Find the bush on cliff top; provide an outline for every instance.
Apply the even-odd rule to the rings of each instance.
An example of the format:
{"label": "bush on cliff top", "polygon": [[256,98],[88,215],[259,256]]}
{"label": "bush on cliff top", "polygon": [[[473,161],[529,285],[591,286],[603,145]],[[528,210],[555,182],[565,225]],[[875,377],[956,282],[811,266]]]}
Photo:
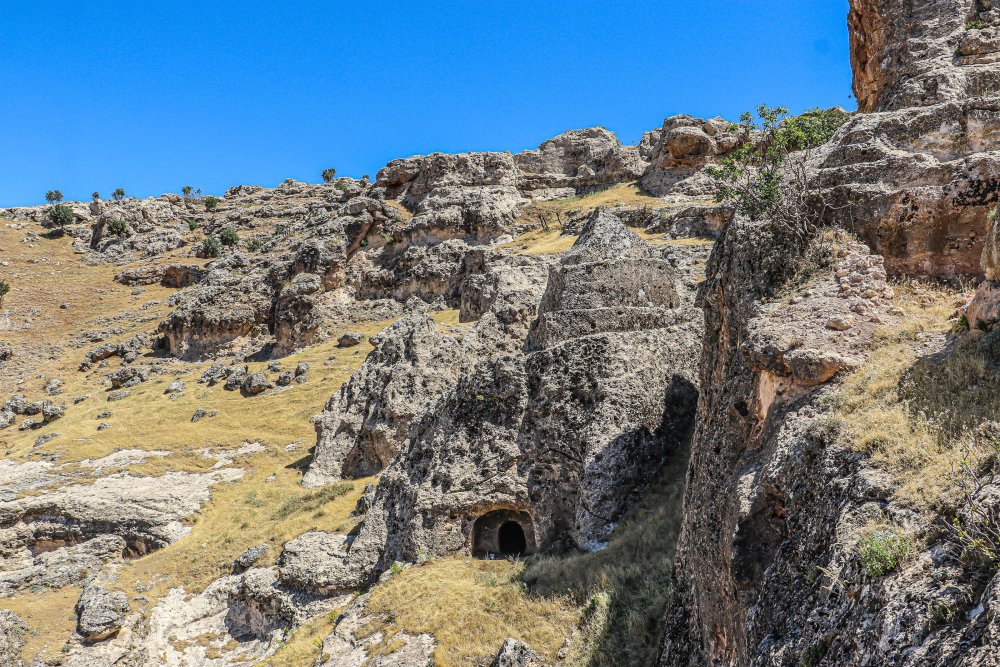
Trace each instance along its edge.
{"label": "bush on cliff top", "polygon": [[807,215],[806,203],[810,188],[804,165],[807,156],[802,156],[793,164],[789,162],[789,156],[797,152],[810,150],[827,142],[850,115],[838,108],[827,110],[814,109],[796,117],[791,117],[787,108],[759,105],[755,116],[749,112],[743,114],[739,123],[731,126],[731,130],[739,133],[740,145],[722,160],[720,166],[708,167],[706,172],[720,184],[715,200],[719,202],[733,201],[737,212],[755,220],[770,217],[802,233],[808,232],[812,219],[822,215]]}

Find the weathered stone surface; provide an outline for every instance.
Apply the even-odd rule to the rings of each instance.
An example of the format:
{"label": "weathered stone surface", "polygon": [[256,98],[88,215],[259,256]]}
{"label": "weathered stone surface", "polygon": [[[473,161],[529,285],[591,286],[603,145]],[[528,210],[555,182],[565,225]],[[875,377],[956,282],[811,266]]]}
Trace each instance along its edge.
{"label": "weathered stone surface", "polygon": [[509,638],[504,641],[490,667],[545,667],[546,664],[540,655],[523,642],[512,638]]}
{"label": "weathered stone surface", "polygon": [[26,624],[13,612],[5,610],[0,610],[0,663],[12,667],[23,667],[21,652],[24,644],[24,638],[28,631]]}
{"label": "weathered stone surface", "polygon": [[[681,305],[673,269],[615,218],[602,211],[592,218],[573,251],[552,271],[538,320],[566,304],[598,313],[627,295],[652,310],[679,311],[668,326],[666,317],[653,318],[657,326],[615,327],[611,330],[569,329],[558,339],[537,338],[534,352],[498,354],[484,359],[414,420],[404,450],[383,474],[361,532],[344,557],[331,560],[329,586],[343,590],[364,582],[396,561],[413,561],[425,554],[469,553],[490,540],[476,532],[494,512],[505,512],[525,533],[525,549],[601,548],[621,516],[640,495],[651,477],[670,456],[682,456],[696,394],[692,381],[699,326],[689,293]],[[593,278],[594,299],[581,284],[562,291],[559,277],[601,261],[616,268],[609,273],[579,273],[581,282]],[[652,277],[661,291],[645,296],[613,285],[634,271]]]}
{"label": "weathered stone surface", "polygon": [[77,631],[89,642],[95,642],[104,640],[112,636],[120,630],[124,619],[130,610],[127,596],[122,591],[110,591],[97,584],[91,584],[85,588],[76,606],[76,612],[78,616]]}
{"label": "weathered stone surface", "polygon": [[[27,588],[42,587],[56,589],[70,585],[78,586],[83,585],[96,575],[106,563],[122,557],[127,548],[126,540],[116,535],[101,535],[78,544],[57,548],[64,542],[38,539],[26,523],[18,523],[8,528],[0,528],[0,537],[3,541],[3,548],[0,552],[0,596],[10,595]],[[40,552],[33,556],[33,550]]]}
{"label": "weathered stone surface", "polygon": [[739,146],[739,134],[730,129],[730,123],[720,118],[707,121],[685,115],[666,118],[659,133],[657,143],[653,146],[648,166],[643,173],[640,183],[644,189],[658,196],[671,195],[682,195],[690,197],[711,198],[717,190],[716,184],[704,171],[704,167],[718,162],[720,158]]}
{"label": "weathered stone surface", "polygon": [[68,484],[45,494],[0,501],[0,529],[23,524],[30,530],[32,543],[50,544],[54,546],[69,545],[106,534],[117,535],[126,541],[128,554],[139,555],[177,540],[191,529],[182,522],[208,500],[210,487],[217,482],[236,480],[242,473],[237,469],[224,469],[213,473],[201,474],[172,473],[159,477],[132,477],[127,475],[100,478],[92,484]]}

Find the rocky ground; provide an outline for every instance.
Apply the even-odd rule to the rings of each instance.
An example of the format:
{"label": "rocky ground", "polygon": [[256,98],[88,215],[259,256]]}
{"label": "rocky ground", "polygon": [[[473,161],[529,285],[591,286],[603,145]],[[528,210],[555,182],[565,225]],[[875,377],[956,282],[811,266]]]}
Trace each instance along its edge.
{"label": "rocky ground", "polygon": [[[0,599],[4,660],[16,664],[111,665],[366,664],[489,663],[509,635],[530,641],[525,654],[554,659],[582,633],[583,602],[564,596],[535,597],[519,584],[523,563],[470,559],[500,549],[497,520],[509,513],[527,533],[524,553],[602,550],[663,469],[684,460],[693,411],[700,318],[693,300],[719,220],[704,184],[657,198],[638,186],[644,172],[684,185],[727,147],[683,140],[674,165],[667,137],[718,133],[723,124],[683,117],[627,148],[603,128],[570,132],[523,154],[432,155],[391,162],[372,183],[343,179],[319,186],[289,181],[276,188],[234,187],[215,205],[179,196],[70,205],[76,221],[52,229],[46,207],[2,210],[3,276],[14,287],[3,303],[0,444],[5,452],[0,500]],[[470,594],[431,627],[385,622],[398,586],[428,586],[445,570],[452,595]],[[433,444],[485,409],[492,421],[526,424],[510,444],[496,431],[489,451],[472,432],[446,453]],[[459,617],[492,626],[488,634],[448,632]],[[500,595],[512,615],[469,614]],[[415,503],[427,506],[417,539],[405,525]],[[557,423],[551,418],[569,402],[580,403]],[[556,451],[546,443],[579,432]],[[408,490],[407,474],[426,477]],[[493,534],[476,522],[491,516]]]}
{"label": "rocky ground", "polygon": [[74,221],[54,229],[46,207],[0,209],[0,277],[11,285],[0,312],[0,664],[77,666],[398,665],[1000,665],[1000,465],[997,230],[998,12],[989,0],[946,0],[917,7],[893,0],[852,0],[849,22],[859,108],[826,144],[799,155],[813,230],[735,215],[708,172],[744,140],[728,122],[675,115],[628,147],[602,127],[567,132],[525,152],[415,156],[390,162],[374,179],[234,187],[217,200],[179,196],[69,204]]}

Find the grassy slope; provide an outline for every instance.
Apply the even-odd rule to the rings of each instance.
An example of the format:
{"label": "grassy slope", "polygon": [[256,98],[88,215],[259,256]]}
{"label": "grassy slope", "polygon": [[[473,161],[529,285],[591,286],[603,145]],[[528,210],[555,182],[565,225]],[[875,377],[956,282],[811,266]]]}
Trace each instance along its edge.
{"label": "grassy slope", "polygon": [[[193,521],[191,533],[174,545],[127,564],[119,581],[139,608],[148,608],[174,585],[195,592],[226,572],[231,561],[248,546],[266,542],[272,547],[264,562],[274,562],[282,542],[309,529],[341,529],[351,526],[350,512],[368,480],[353,481],[349,491],[321,507],[280,516],[281,507],[309,493],[299,486],[302,462],[315,436],[309,420],[364,359],[368,344],[342,350],[329,341],[281,360],[285,369],[305,360],[311,364],[310,382],[277,393],[246,399],[237,393],[196,384],[207,364],[158,359],[168,371],[139,386],[123,401],[107,403],[103,375],[117,367],[117,360],[88,376],[76,370],[89,345],[74,349],[69,343],[79,330],[109,328],[101,319],[130,309],[148,322],[124,320],[113,323],[126,329],[117,339],[152,330],[168,309],[164,302],[175,290],[149,285],[138,295],[111,280],[122,267],[86,266],[69,249],[69,240],[41,240],[31,247],[20,243],[22,232],[0,223],[0,243],[14,287],[5,304],[20,322],[32,306],[42,307],[27,330],[1,333],[19,356],[15,374],[0,378],[0,396],[19,390],[33,400],[42,399],[45,380],[57,376],[66,382],[60,402],[89,392],[91,399],[68,409],[65,417],[38,431],[19,432],[11,428],[0,433],[0,450],[17,461],[53,456],[83,480],[90,472],[77,464],[124,449],[161,450],[172,454],[126,467],[134,475],[157,475],[174,470],[205,471],[217,462],[204,451],[232,451],[247,441],[263,443],[265,450],[234,460],[247,471],[243,479],[214,487],[212,498]],[[578,556],[529,565],[527,572],[541,595],[529,594],[522,583],[524,564],[443,559],[408,571],[373,591],[373,610],[400,609],[393,626],[412,632],[432,631],[438,637],[440,664],[464,664],[465,656],[489,656],[507,635],[519,636],[550,657],[576,629],[584,613],[593,609],[593,594],[624,595],[624,582],[609,572],[612,561],[652,541],[663,524],[632,522],[622,529],[605,556]],[[48,593],[26,593],[0,601],[0,607],[17,610],[32,628],[26,656],[42,651],[52,656],[75,626],[72,609],[80,591],[70,588]],[[312,665],[318,650],[317,643],[331,628],[333,620],[324,616],[299,629],[271,662],[284,665]],[[656,203],[627,185],[585,197],[543,204],[553,210],[586,210],[605,203]],[[561,252],[570,247],[576,238],[538,230],[515,241],[519,251],[531,253]],[[579,662],[605,645],[609,614],[602,612],[603,622],[589,629],[590,636],[575,652]],[[166,385],[177,378],[186,382],[187,390],[173,401],[162,393]],[[457,327],[457,313],[450,311],[434,315],[445,327]],[[369,323],[347,327],[372,335],[389,323]],[[219,413],[193,424],[189,418],[196,408]],[[36,436],[54,431],[60,435],[40,447],[33,447]],[[602,573],[600,581],[576,581],[572,573]],[[431,607],[402,603],[417,598],[435,600]],[[645,507],[638,516],[658,518],[657,508]],[[96,431],[100,420],[112,424],[112,429]],[[660,578],[658,565],[643,580]],[[146,301],[158,301],[162,304],[139,310]],[[97,414],[107,409],[115,414],[98,420]],[[264,369],[266,363],[250,363],[251,370]],[[304,445],[287,452],[286,445],[298,442]],[[670,241],[642,234],[654,243]]]}

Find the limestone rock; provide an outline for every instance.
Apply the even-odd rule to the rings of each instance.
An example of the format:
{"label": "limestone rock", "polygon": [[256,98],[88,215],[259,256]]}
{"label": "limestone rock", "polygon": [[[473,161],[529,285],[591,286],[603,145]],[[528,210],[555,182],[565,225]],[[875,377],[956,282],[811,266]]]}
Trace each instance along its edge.
{"label": "limestone rock", "polygon": [[244,394],[250,396],[255,396],[274,387],[274,386],[263,372],[256,372],[246,377],[243,381],[241,387]]}
{"label": "limestone rock", "polygon": [[110,591],[97,584],[90,584],[83,592],[76,606],[78,618],[77,630],[89,642],[95,642],[104,640],[112,636],[120,630],[124,619],[130,610],[127,596],[122,591]]}
{"label": "limestone rock", "polygon": [[363,338],[363,334],[356,332],[347,332],[338,339],[338,347],[352,347],[358,345]]}
{"label": "limestone rock", "polygon": [[512,638],[508,638],[503,643],[492,663],[490,667],[545,667],[545,663],[540,655],[523,642]]}
{"label": "limestone rock", "polygon": [[[594,321],[626,296],[657,315],[645,318],[626,318],[626,326],[566,326],[559,337],[536,336],[532,350],[487,356],[413,421],[403,452],[384,472],[360,533],[339,563],[329,568],[332,586],[344,590],[368,581],[395,561],[415,561],[423,554],[516,550],[529,553],[539,549],[601,549],[622,514],[630,507],[665,460],[683,454],[696,396],[693,380],[699,325],[690,294],[680,297],[672,267],[606,211],[594,214],[573,250],[552,270],[537,321],[572,306]],[[646,275],[659,288],[642,295],[627,287],[630,274]],[[497,538],[500,526],[516,523],[514,543]],[[580,277],[571,289],[563,289],[568,274]],[[603,264],[609,270],[587,271],[588,266]]]}
{"label": "limestone rock", "polygon": [[24,636],[28,633],[28,628],[18,616],[13,612],[5,610],[0,610],[0,663],[12,667],[23,667],[21,653],[24,643]]}

